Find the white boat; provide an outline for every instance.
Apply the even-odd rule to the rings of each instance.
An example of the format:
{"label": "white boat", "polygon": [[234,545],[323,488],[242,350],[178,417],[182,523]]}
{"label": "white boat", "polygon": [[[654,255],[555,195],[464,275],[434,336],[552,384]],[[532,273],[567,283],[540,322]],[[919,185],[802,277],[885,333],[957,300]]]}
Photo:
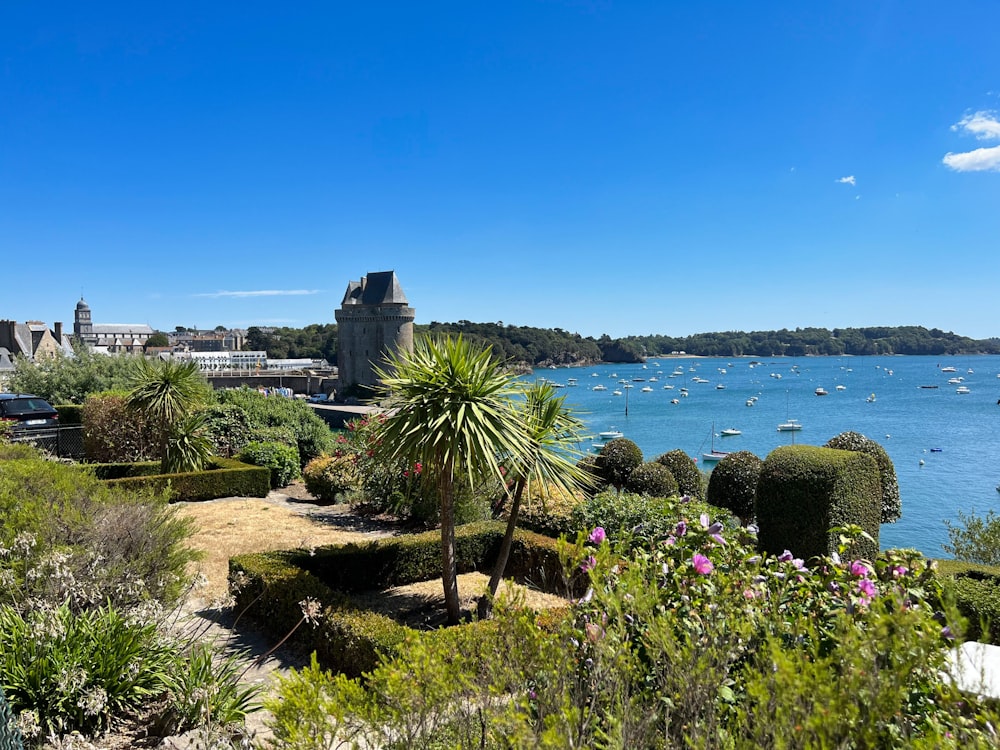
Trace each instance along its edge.
{"label": "white boat", "polygon": [[816,396],[824,396],[828,395],[828,391],[827,391],[822,387],[817,387],[814,392]]}
{"label": "white boat", "polygon": [[728,455],[728,452],[718,451],[714,449],[714,439],[715,435],[714,428],[714,424],[713,422],[711,434],[711,447],[709,452],[701,454],[703,463],[716,463],[723,458]]}
{"label": "white boat", "polygon": [[954,385],[958,385],[962,383],[964,379],[964,378],[960,376],[958,377],[951,378],[946,381],[950,384]]}
{"label": "white boat", "polygon": [[798,431],[802,430],[802,426],[797,420],[793,419],[789,419],[788,421],[781,423],[777,426],[777,431],[787,432],[790,431]]}
{"label": "white boat", "polygon": [[576,378],[568,378],[567,381],[567,385],[571,387],[573,387],[577,386],[578,382]]}
{"label": "white boat", "polygon": [[614,396],[619,396],[623,395],[621,390],[614,390],[613,393]]}
{"label": "white boat", "polygon": [[605,391],[608,389],[602,384],[598,384],[591,389],[594,391]]}
{"label": "white boat", "polygon": [[876,401],[876,397],[874,393],[871,393],[866,399],[867,404],[868,403],[872,403]]}
{"label": "white boat", "polygon": [[725,389],[726,387],[725,385],[720,383],[715,386],[716,389],[719,390]]}
{"label": "white boat", "polygon": [[737,436],[742,434],[741,431],[735,428],[727,428],[722,430],[721,430],[720,434],[725,437],[732,436]]}
{"label": "white boat", "polygon": [[678,404],[679,404],[679,399],[675,398],[673,399],[672,399],[670,403],[675,405]]}
{"label": "white boat", "polygon": [[751,407],[753,406],[755,402],[751,399],[748,399],[746,402],[746,406]]}
{"label": "white boat", "polygon": [[967,394],[971,393],[971,390],[966,386],[959,386],[956,390],[957,395],[958,394]]}
{"label": "white boat", "polygon": [[834,388],[838,391],[842,391],[846,390],[846,386],[841,384],[842,385],[838,385]]}
{"label": "white boat", "polygon": [[708,383],[711,382],[707,379],[702,378],[698,377],[694,377],[693,379],[692,377],[692,382],[699,383]]}
{"label": "white boat", "polygon": [[956,368],[951,366],[946,367],[940,369],[941,372],[946,373],[952,373],[957,372]]}
{"label": "white boat", "polygon": [[607,441],[624,437],[623,432],[613,429],[611,430],[605,431],[598,433],[598,436],[601,441]]}
{"label": "white boat", "polygon": [[653,388],[649,386],[643,386],[645,387],[641,388],[641,392],[653,392]]}
{"label": "white boat", "polygon": [[666,384],[668,385],[664,385],[663,388],[665,390],[672,390],[676,387],[674,385]]}

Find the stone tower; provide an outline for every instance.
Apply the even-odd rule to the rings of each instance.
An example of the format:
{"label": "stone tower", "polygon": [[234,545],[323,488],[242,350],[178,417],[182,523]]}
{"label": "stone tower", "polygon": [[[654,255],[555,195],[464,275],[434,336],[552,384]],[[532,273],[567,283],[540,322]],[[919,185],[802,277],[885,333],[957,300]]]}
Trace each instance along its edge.
{"label": "stone tower", "polygon": [[94,341],[93,326],[90,307],[82,297],[76,306],[74,316],[74,336],[77,341],[90,344]]}
{"label": "stone tower", "polygon": [[374,366],[385,367],[385,355],[389,352],[413,350],[413,323],[416,313],[409,305],[394,271],[369,273],[359,281],[350,281],[340,307],[335,313],[338,329],[338,354],[339,380],[341,391],[355,386],[370,387],[377,385]]}

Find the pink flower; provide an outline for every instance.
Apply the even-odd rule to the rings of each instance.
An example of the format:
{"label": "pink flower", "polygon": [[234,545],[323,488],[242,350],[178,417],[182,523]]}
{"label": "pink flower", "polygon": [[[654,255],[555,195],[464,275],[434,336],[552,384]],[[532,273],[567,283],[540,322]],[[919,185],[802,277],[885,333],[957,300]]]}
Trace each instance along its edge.
{"label": "pink flower", "polygon": [[602,627],[595,623],[586,623],[585,630],[587,638],[591,643],[597,643],[604,635],[604,631]]}
{"label": "pink flower", "polygon": [[892,567],[892,575],[894,578],[898,578],[907,574],[908,570],[905,566],[897,565]]}
{"label": "pink flower", "polygon": [[851,575],[859,577],[866,578],[870,571],[867,565],[859,560],[856,560],[851,563],[850,570]]}
{"label": "pink flower", "polygon": [[692,558],[692,563],[696,572],[701,575],[708,575],[713,571],[714,567],[713,563],[705,556],[699,553],[695,553]]}
{"label": "pink flower", "polygon": [[586,558],[580,565],[581,570],[585,572],[592,570],[596,565],[596,558],[591,555]]}
{"label": "pink flower", "polygon": [[866,578],[860,579],[857,584],[857,590],[861,597],[866,601],[868,601],[874,597],[876,593],[876,588],[874,582]]}
{"label": "pink flower", "polygon": [[588,538],[589,542],[593,544],[599,545],[605,541],[606,537],[605,529],[599,526],[593,529]]}

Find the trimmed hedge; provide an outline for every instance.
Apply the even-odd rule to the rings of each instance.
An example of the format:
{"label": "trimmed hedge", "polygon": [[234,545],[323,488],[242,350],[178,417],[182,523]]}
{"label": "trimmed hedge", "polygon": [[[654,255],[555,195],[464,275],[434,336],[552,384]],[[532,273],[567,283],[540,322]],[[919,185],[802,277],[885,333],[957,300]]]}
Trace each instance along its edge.
{"label": "trimmed hedge", "polygon": [[99,480],[112,480],[133,477],[140,477],[151,476],[160,474],[161,461],[143,461],[141,462],[101,463],[85,464],[85,468],[91,471]]}
{"label": "trimmed hedge", "polygon": [[[199,501],[225,497],[266,497],[270,490],[270,472],[268,468],[248,465],[235,460],[216,457],[211,460],[209,469],[197,472],[124,476],[104,480],[110,485],[139,490],[148,489],[158,493],[169,489],[171,501]],[[121,467],[114,463],[96,466]],[[135,464],[137,472],[142,470],[143,464]],[[112,472],[120,470],[116,468],[107,470]]]}
{"label": "trimmed hedge", "polygon": [[58,405],[53,405],[58,414],[60,426],[75,425],[82,425],[83,408],[80,404],[60,404]]}
{"label": "trimmed hedge", "polygon": [[[361,545],[353,544],[318,548],[311,553],[300,550],[242,555],[230,559],[230,585],[236,599],[236,608],[276,641],[282,639],[302,621],[301,601],[312,597],[323,605],[319,623],[314,627],[304,624],[295,629],[294,643],[307,651],[315,650],[323,667],[355,677],[372,670],[382,658],[394,656],[402,641],[419,633],[390,618],[358,607],[346,592],[394,586],[440,577],[440,532],[429,532],[402,539],[384,539]],[[547,591],[558,591],[565,586],[555,540],[527,532],[517,532],[508,562],[507,577],[530,583]],[[493,562],[505,528],[500,522],[484,522],[456,528],[456,545],[460,572],[489,569]],[[574,591],[581,592],[587,583],[583,574],[573,584]],[[489,628],[491,623],[474,623],[464,628]]]}
{"label": "trimmed hedge", "polygon": [[964,636],[967,640],[978,640],[1000,646],[1000,567],[986,566],[952,560],[937,561],[938,571],[946,597],[952,597],[961,614],[967,619],[967,627]]}
{"label": "trimmed hedge", "polygon": [[667,467],[677,482],[679,492],[697,500],[705,500],[704,478],[695,461],[682,450],[676,449],[656,457],[655,462]]}
{"label": "trimmed hedge", "polygon": [[769,454],[762,465],[757,487],[756,517],[759,528],[758,547],[762,551],[780,555],[786,549],[805,559],[838,552],[839,536],[830,529],[855,523],[871,536],[873,541],[858,538],[850,550],[851,555],[871,560],[879,554],[878,538],[881,513],[881,483],[877,464],[869,454],[805,445],[791,445],[777,448]]}
{"label": "trimmed hedge", "polygon": [[762,464],[761,459],[749,451],[739,451],[723,456],[711,473],[708,484],[707,497],[708,502],[714,505],[726,508],[739,517],[744,524],[748,524],[754,517],[754,512],[758,480]]}

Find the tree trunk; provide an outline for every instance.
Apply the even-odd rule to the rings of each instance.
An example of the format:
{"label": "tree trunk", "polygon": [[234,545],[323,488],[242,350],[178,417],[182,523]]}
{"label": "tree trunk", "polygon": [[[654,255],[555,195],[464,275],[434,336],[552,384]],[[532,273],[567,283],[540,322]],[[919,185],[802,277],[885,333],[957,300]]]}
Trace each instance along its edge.
{"label": "tree trunk", "polygon": [[452,467],[445,466],[439,482],[442,564],[442,581],[449,625],[456,625],[460,623],[461,613],[457,581],[457,566],[455,548],[455,529]]}
{"label": "tree trunk", "polygon": [[507,526],[488,586],[488,594],[480,598],[477,609],[480,619],[488,619],[492,613],[492,599],[496,594],[508,561],[513,539],[520,504],[527,480],[519,479],[513,497]]}

